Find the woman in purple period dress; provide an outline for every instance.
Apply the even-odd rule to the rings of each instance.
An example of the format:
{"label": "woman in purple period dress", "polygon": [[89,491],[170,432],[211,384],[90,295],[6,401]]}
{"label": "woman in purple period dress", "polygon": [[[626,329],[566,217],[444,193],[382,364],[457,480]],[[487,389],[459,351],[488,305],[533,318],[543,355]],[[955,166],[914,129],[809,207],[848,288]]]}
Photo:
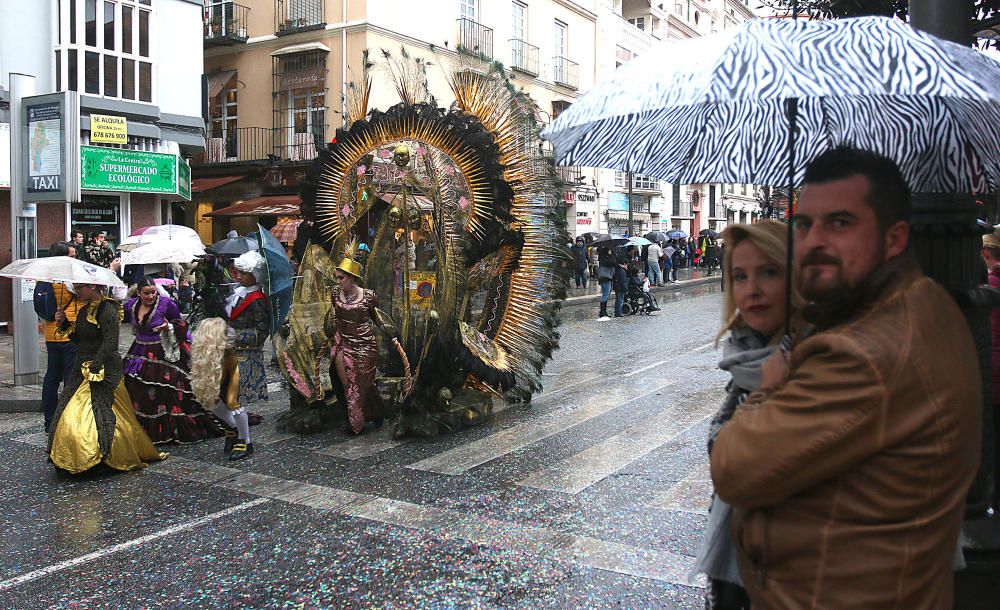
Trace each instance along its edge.
{"label": "woman in purple period dress", "polygon": [[211,414],[194,399],[190,384],[190,339],[186,323],[182,320],[178,305],[171,299],[158,293],[155,283],[151,278],[143,277],[138,283],[138,294],[126,303],[125,317],[131,324],[135,339],[124,359],[125,384],[138,420],[154,443],[191,443],[222,435],[222,431]]}

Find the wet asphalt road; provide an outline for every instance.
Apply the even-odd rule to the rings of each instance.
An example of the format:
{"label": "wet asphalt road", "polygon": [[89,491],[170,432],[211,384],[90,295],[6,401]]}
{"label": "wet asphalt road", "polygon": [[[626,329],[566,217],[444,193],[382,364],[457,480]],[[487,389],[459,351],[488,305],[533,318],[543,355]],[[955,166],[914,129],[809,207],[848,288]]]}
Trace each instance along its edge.
{"label": "wet asphalt road", "polygon": [[236,465],[221,458],[221,440],[169,449],[171,458],[144,471],[78,480],[58,479],[45,459],[40,415],[0,415],[0,608],[701,608],[702,588],[686,576],[699,541],[710,491],[704,446],[708,420],[722,398],[725,376],[714,367],[719,356],[713,345],[723,300],[714,283],[661,294],[662,311],[652,316],[596,322],[596,303],[565,308],[561,349],[546,370],[546,389],[530,406],[505,408],[484,425],[430,440],[395,442],[385,432],[349,439],[338,431],[305,437],[276,432],[273,421],[288,403],[284,389],[272,393],[264,424],[254,428],[257,455]]}

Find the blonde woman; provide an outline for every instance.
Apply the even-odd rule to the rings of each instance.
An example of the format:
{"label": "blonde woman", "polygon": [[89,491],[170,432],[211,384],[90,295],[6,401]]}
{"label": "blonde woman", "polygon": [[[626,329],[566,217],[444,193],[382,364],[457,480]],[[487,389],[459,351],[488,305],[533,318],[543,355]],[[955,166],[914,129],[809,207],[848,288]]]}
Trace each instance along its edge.
{"label": "blonde woman", "polygon": [[232,452],[238,440],[237,435],[248,434],[249,425],[248,414],[241,404],[239,387],[240,383],[237,357],[234,349],[229,346],[227,320],[220,318],[208,318],[201,322],[194,333],[191,351],[191,388],[196,400],[202,404],[206,410],[211,410],[224,424],[226,439],[224,450],[226,457],[232,459]]}
{"label": "blonde woman", "polygon": [[[723,345],[723,357],[718,366],[731,375],[726,397],[711,423],[707,448],[710,455],[715,438],[743,400],[760,385],[762,365],[777,347],[782,337],[788,286],[786,268],[786,226],[773,221],[763,221],[752,225],[730,225],[721,235],[727,246],[727,255],[723,262],[725,292],[723,326],[717,339],[729,334]],[[731,506],[714,496],[704,541],[691,576],[704,572],[709,578],[706,607],[713,609],[749,609],[749,599],[742,587],[736,561],[737,550],[730,537]],[[801,308],[802,300],[792,286],[792,309]]]}

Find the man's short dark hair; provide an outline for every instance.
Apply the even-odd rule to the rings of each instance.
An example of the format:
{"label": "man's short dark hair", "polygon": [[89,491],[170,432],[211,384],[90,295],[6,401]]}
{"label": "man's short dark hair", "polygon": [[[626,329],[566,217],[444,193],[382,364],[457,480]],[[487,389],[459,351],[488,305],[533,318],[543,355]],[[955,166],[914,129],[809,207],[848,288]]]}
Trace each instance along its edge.
{"label": "man's short dark hair", "polygon": [[48,252],[48,256],[69,256],[69,247],[65,242],[61,241],[57,241],[50,245]]}
{"label": "man's short dark hair", "polygon": [[75,239],[78,234],[81,238],[84,237],[84,233],[77,229],[75,229],[70,232],[70,238],[71,240]]}
{"label": "man's short dark hair", "polygon": [[825,183],[848,178],[855,175],[861,175],[867,178],[870,186],[867,201],[875,214],[881,231],[884,232],[895,223],[901,221],[909,222],[911,213],[911,193],[898,166],[893,160],[878,154],[845,146],[841,146],[824,152],[808,164],[805,173],[805,184]]}

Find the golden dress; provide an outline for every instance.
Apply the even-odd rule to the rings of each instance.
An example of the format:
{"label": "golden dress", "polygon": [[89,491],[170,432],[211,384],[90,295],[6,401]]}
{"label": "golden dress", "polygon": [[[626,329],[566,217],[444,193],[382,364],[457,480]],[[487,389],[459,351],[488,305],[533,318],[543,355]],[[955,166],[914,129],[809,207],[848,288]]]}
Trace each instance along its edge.
{"label": "golden dress", "polygon": [[102,463],[114,469],[126,471],[146,467],[146,462],[164,459],[168,455],[158,451],[137,420],[124,384],[122,361],[118,353],[119,334],[123,310],[118,302],[105,298],[92,303],[80,311],[70,337],[78,346],[76,359],[66,383],[50,428],[48,447],[49,456],[56,467],[74,474],[81,473]]}
{"label": "golden dress", "polygon": [[[343,391],[347,409],[348,421],[353,432],[360,433],[366,421],[373,421],[382,418],[384,406],[376,385],[376,376],[379,354],[374,330],[376,325],[382,326],[376,314],[377,297],[374,291],[363,288],[361,297],[357,302],[348,303],[343,300],[339,286],[332,289],[332,307],[327,315],[325,326],[331,345],[330,359],[335,369],[338,355],[342,355],[346,381]],[[332,379],[340,380],[335,370]]]}

